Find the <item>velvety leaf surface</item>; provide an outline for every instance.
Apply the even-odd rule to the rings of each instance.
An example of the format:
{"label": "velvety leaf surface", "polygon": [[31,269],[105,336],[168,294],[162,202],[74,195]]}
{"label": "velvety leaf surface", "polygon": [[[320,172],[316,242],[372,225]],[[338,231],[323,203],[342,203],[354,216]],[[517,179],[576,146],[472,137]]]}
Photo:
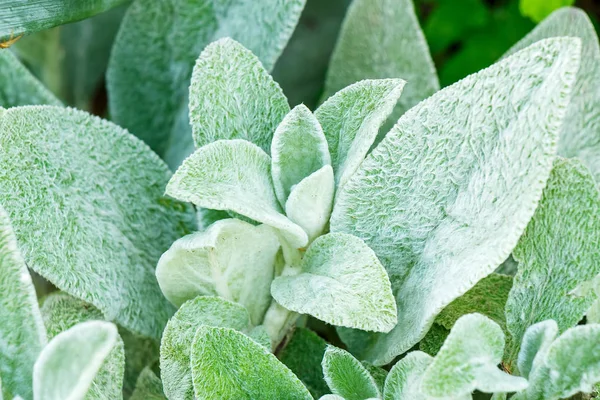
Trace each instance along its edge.
{"label": "velvety leaf surface", "polygon": [[347,351],[332,346],[328,346],[325,352],[322,363],[324,377],[331,391],[347,400],[362,400],[370,398],[379,398],[381,394],[374,379],[363,365]]}
{"label": "velvety leaf surface", "polygon": [[[173,168],[194,149],[189,141],[190,129],[187,123],[188,88],[193,67],[198,55],[209,43],[224,37],[230,37],[240,42],[259,58],[267,70],[271,69],[291,35],[304,5],[305,0],[270,0],[257,2],[244,0],[204,0],[191,2],[184,0],[157,0],[149,3],[144,0],[135,0],[128,10],[115,43],[107,75],[110,109],[115,121],[140,137],[161,155],[165,155],[171,146],[178,146],[180,150],[169,154],[169,163]],[[182,141],[188,142],[189,146],[181,146]]]}
{"label": "velvety leaf surface", "polygon": [[341,188],[354,173],[375,141],[380,127],[389,116],[401,95],[406,82],[400,79],[382,79],[378,80],[365,80],[351,85],[342,89],[324,102],[316,111],[315,115],[322,126],[327,141],[338,188]]}
{"label": "velvety leaf surface", "polygon": [[163,392],[162,382],[150,368],[146,367],[141,373],[138,378],[136,386],[130,400],[167,400]]}
{"label": "velvety leaf surface", "polygon": [[188,158],[176,172],[165,189],[167,194],[180,200],[188,201],[200,207],[219,210],[229,210],[273,227],[279,229],[293,247],[300,248],[306,245],[308,239],[306,233],[298,226],[281,214],[281,208],[274,192],[271,176],[271,161],[269,156],[257,146],[244,140],[222,140],[203,146]]}
{"label": "velvety leaf surface", "polygon": [[383,400],[430,400],[431,398],[423,393],[420,388],[424,372],[434,359],[429,355],[420,351],[413,351],[407,355],[393,366],[385,382]]}
{"label": "velvety leaf surface", "polygon": [[449,334],[450,330],[436,323],[434,323],[429,330],[423,339],[419,343],[419,350],[420,350],[432,356],[434,356],[438,353],[447,337]]}
{"label": "velvety leaf surface", "polygon": [[33,390],[35,399],[52,400],[74,400],[84,398],[89,389],[96,375],[115,345],[118,337],[117,327],[113,324],[101,321],[89,321],[77,325],[55,336],[43,350],[34,366]]}
{"label": "velvety leaf surface", "polygon": [[[537,382],[535,375],[539,373],[539,367],[544,364],[546,355],[550,346],[559,334],[558,326],[554,320],[546,320],[532,325],[526,330],[522,340],[517,363],[518,369],[518,373],[525,378],[530,379],[530,375],[533,383]],[[530,385],[530,389],[534,389],[534,385]]]}
{"label": "velvety leaf surface", "polygon": [[384,385],[388,374],[387,370],[381,367],[376,366],[366,361],[363,361],[362,364],[367,370],[373,378],[375,382],[380,393],[383,393]]}
{"label": "velvety leaf surface", "polygon": [[[372,340],[372,345],[364,346],[360,356],[377,364],[385,364],[411,347],[423,337],[439,312],[499,266],[507,258],[534,212],[552,165],[557,139],[578,66],[579,39],[561,38],[540,42],[435,94],[408,112],[362,164],[357,172],[339,192],[331,219],[331,230],[351,233],[363,239],[375,252],[387,270],[397,299],[399,322],[393,331]],[[519,193],[519,201],[515,201],[513,193]]]}
{"label": "velvety leaf surface", "polygon": [[285,308],[304,314],[308,314],[334,325],[384,332],[392,328],[396,322],[396,308],[389,281],[386,272],[371,249],[360,239],[351,235],[340,233],[333,233],[318,237],[309,247],[302,260],[299,274],[278,277],[272,282],[271,290],[273,298]]}
{"label": "velvety leaf surface", "polygon": [[236,219],[227,219],[216,222],[203,232],[197,232],[186,236],[174,242],[170,249],[160,258],[156,271],[157,280],[167,299],[177,306],[199,295],[217,295],[246,307],[254,324],[260,323],[271,301],[270,287],[273,279],[276,255],[280,246],[273,229],[265,225],[255,226]]}
{"label": "velvety leaf surface", "polygon": [[38,305],[34,286],[25,262],[18,248],[16,238],[11,226],[9,218],[5,211],[0,208],[0,322],[0,376],[2,383],[0,394],[9,399],[17,395],[26,398],[32,398],[32,374],[33,366],[40,352],[47,342],[46,332]]}
{"label": "velvety leaf surface", "polygon": [[270,399],[311,400],[312,396],[296,376],[272,354],[266,349],[243,334],[232,329],[203,326],[198,329],[194,339],[191,356],[191,362],[194,388],[194,392],[197,398],[214,400],[227,399]]}
{"label": "velvety leaf surface", "polygon": [[580,161],[558,158],[555,163],[540,203],[524,234],[513,252],[513,257],[519,262],[519,269],[510,292],[506,306],[507,327],[512,336],[509,362],[515,361],[518,351],[518,347],[526,329],[535,323],[550,319],[555,320],[561,332],[575,325],[580,321],[597,296],[591,290],[586,293],[576,293],[576,289],[600,273],[600,246],[600,198],[595,182],[589,171]]}
{"label": "velvety leaf surface", "polygon": [[570,105],[559,137],[558,154],[570,158],[580,158],[590,169],[596,181],[600,183],[600,115],[598,111],[600,107],[600,46],[597,33],[589,18],[584,11],[576,8],[566,7],[555,11],[524,38],[509,50],[507,54],[512,54],[541,39],[559,36],[580,37],[582,44],[581,65],[577,75],[577,80],[572,92]]}
{"label": "velvety leaf surface", "polygon": [[17,238],[27,264],[62,290],[99,308],[108,320],[114,320],[130,330],[148,336],[159,337],[166,322],[173,309],[163,296],[154,276],[155,263],[173,241],[193,229],[194,217],[191,208],[162,196],[170,174],[165,164],[141,142],[117,126],[83,112],[55,107],[20,107],[5,111],[0,118],[0,147],[6,150],[0,154],[0,202],[10,214]]}

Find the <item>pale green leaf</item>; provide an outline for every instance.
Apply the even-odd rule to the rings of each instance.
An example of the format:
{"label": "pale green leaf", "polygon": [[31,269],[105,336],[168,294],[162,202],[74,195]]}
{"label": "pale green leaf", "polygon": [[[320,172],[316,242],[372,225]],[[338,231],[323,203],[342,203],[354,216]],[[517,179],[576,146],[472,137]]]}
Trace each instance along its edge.
{"label": "pale green leaf", "polygon": [[[582,41],[581,65],[577,75],[577,80],[572,92],[571,100],[559,138],[558,149],[558,154],[570,158],[580,158],[590,169],[596,181],[600,183],[600,116],[597,111],[600,107],[600,46],[597,34],[589,18],[584,11],[576,8],[563,8],[554,12],[523,39],[510,49],[507,54],[511,54],[539,40],[551,37],[564,36],[579,37]],[[550,4],[552,0],[542,0],[540,4]]]}
{"label": "pale green leaf", "polygon": [[439,84],[434,65],[429,52],[428,46],[415,14],[412,0],[354,0],[348,10],[328,69],[324,98],[328,97],[347,86],[363,79],[401,78],[408,82],[397,107],[391,120],[396,121],[402,114],[422,100],[439,90]]}
{"label": "pale green leaf", "polygon": [[306,233],[298,226],[283,215],[272,185],[270,157],[260,148],[247,141],[238,139],[234,140],[222,140],[203,146],[185,160],[169,182],[166,189],[167,194],[184,201],[188,201],[200,207],[218,210],[230,210],[278,229],[292,247],[299,248],[304,247],[308,240]]}
{"label": "pale green leaf", "polygon": [[306,106],[300,105],[292,110],[283,120],[274,133],[271,149],[272,163],[271,170],[275,191],[281,205],[285,205],[288,197],[294,186],[302,180],[326,165],[330,165],[331,161],[327,143],[322,129],[316,118]]}
{"label": "pale green leaf", "polygon": [[[440,311],[494,270],[507,258],[534,212],[552,165],[558,135],[578,66],[580,45],[578,39],[560,38],[540,42],[437,93],[409,111],[361,165],[359,169],[338,194],[331,220],[331,230],[352,233],[362,238],[375,252],[389,273],[398,304],[399,324],[391,333],[371,339],[370,346],[364,346],[360,356],[377,364],[385,364],[411,347],[423,337]],[[514,193],[519,193],[519,201],[515,201]]]}
{"label": "pale green leaf", "polygon": [[162,291],[169,301],[178,307],[185,302],[199,295],[216,295],[241,304],[247,308],[254,324],[260,323],[271,301],[270,286],[273,279],[276,257],[279,247],[278,239],[271,228],[265,225],[255,226],[236,219],[226,219],[214,223],[206,231],[190,234],[174,242],[170,249],[160,258],[156,270],[157,279]]}
{"label": "pale green leaf", "polygon": [[528,17],[537,23],[543,20],[554,11],[562,7],[574,5],[575,0],[519,0],[519,9],[522,15]]}
{"label": "pale green leaf", "polygon": [[333,394],[327,394],[319,398],[319,400],[346,400],[341,396]]}
{"label": "pale green leaf", "polygon": [[146,367],[139,375],[135,389],[130,398],[130,400],[167,400],[163,392],[162,382],[150,368]]}
{"label": "pale green leaf", "polygon": [[162,192],[171,174],[165,164],[140,141],[115,125],[80,111],[55,107],[13,107],[2,114],[0,121],[0,201],[10,215],[18,241],[28,266],[50,281],[60,289],[97,307],[106,317],[135,332],[158,338],[173,308],[163,296],[154,276],[154,269],[160,256],[174,241],[194,228],[194,215],[190,207],[164,197]]}
{"label": "pale green leaf", "polygon": [[316,239],[309,247],[302,260],[299,274],[278,277],[273,281],[271,289],[273,298],[285,308],[304,314],[308,314],[334,325],[381,332],[389,331],[395,324],[397,319],[395,303],[387,274],[374,253],[362,240],[351,235],[340,233],[330,233]]}
{"label": "pale green leaf", "polygon": [[491,400],[506,400],[507,398],[507,393],[494,393],[490,399]]}
{"label": "pale green leaf", "polygon": [[285,209],[287,217],[293,222],[302,227],[307,234],[310,242],[311,242],[323,233],[329,221],[333,205],[335,186],[333,169],[330,165],[326,165],[316,171],[299,182],[292,190],[285,204]]}
{"label": "pale green leaf", "polygon": [[191,361],[194,388],[194,392],[197,398],[210,400],[233,399],[271,399],[312,400],[312,396],[295,375],[272,354],[266,349],[243,334],[232,329],[203,326],[198,329],[192,346]]}
{"label": "pale green leaf", "polygon": [[[202,50],[210,43],[221,38],[230,37],[238,41],[258,57],[267,71],[271,70],[293,31],[306,0],[265,0],[260,2],[239,0],[200,0],[191,2],[186,0],[135,0],[127,12],[113,49],[107,75],[110,111],[115,121],[143,139],[160,155],[165,155],[170,147],[177,146],[179,151],[169,153],[169,164],[174,168],[194,149],[190,139],[190,127],[185,124],[188,112],[188,89],[195,61]],[[228,115],[228,118],[244,120],[245,115]],[[227,84],[236,84],[221,76]],[[181,146],[181,142],[187,140],[188,146]],[[234,122],[228,121],[228,126],[236,126]]]}
{"label": "pale green leaf", "polygon": [[325,352],[322,363],[324,377],[333,394],[341,396],[346,400],[362,400],[370,398],[379,398],[380,394],[376,382],[365,367],[347,351],[332,346],[328,346]]}
{"label": "pale green leaf", "polygon": [[35,105],[39,104],[60,105],[60,101],[33,76],[19,61],[10,50],[0,50],[0,107],[8,108],[25,105]]}
{"label": "pale green leaf", "polygon": [[46,333],[39,308],[33,283],[25,262],[19,250],[16,239],[6,212],[0,208],[0,355],[0,376],[2,383],[0,394],[9,399],[17,395],[31,399],[32,373],[33,366],[40,352],[47,342]]}
{"label": "pale green leaf", "polygon": [[588,169],[579,161],[559,158],[554,163],[553,169],[539,205],[524,234],[513,252],[513,256],[520,265],[506,304],[507,327],[512,336],[511,346],[507,360],[512,363],[516,358],[521,340],[526,329],[535,323],[550,319],[555,320],[561,332],[579,323],[597,296],[591,291],[585,293],[576,293],[577,288],[600,273],[600,246],[600,198],[595,182]]}
{"label": "pale green leaf", "polygon": [[[518,372],[521,376],[528,378],[532,377],[532,382],[536,382],[536,376],[531,376],[539,372],[539,367],[545,363],[545,358],[548,351],[549,347],[559,334],[558,326],[554,320],[546,320],[532,325],[526,330],[522,340],[517,362]],[[533,390],[533,387],[528,388]]]}
{"label": "pale green leaf", "polygon": [[487,393],[520,391],[528,387],[527,379],[510,375],[497,368],[503,357],[505,337],[500,326],[485,316],[478,314],[469,314],[462,317],[456,322],[444,344],[423,375],[422,388],[425,394],[434,397],[457,397],[467,395],[476,389]]}
{"label": "pale green leaf", "polygon": [[36,400],[78,400],[84,398],[91,386],[94,378],[117,342],[118,334],[116,326],[111,323],[99,321],[89,321],[78,324],[54,337],[41,353],[34,366],[33,392]]}
{"label": "pale green leaf", "polygon": [[406,81],[399,79],[383,79],[379,80],[365,80],[351,85],[341,90],[326,101],[318,108],[315,115],[322,126],[327,140],[338,188],[341,188],[357,169],[376,139],[379,128],[391,113],[402,93]]}
{"label": "pale green leaf", "polygon": [[232,328],[241,331],[248,331],[251,327],[248,313],[243,306],[217,297],[208,297],[200,296],[183,304],[167,324],[162,339],[160,353],[161,376],[164,388],[164,392],[170,399],[193,399],[192,373],[190,366],[190,357],[194,336],[199,327],[206,325]]}
{"label": "pale green leaf", "polygon": [[265,152],[270,153],[273,135],[277,127],[290,110],[287,100],[281,89],[265,69],[258,58],[250,51],[234,40],[225,38],[211,44],[200,54],[193,71],[189,96],[190,119],[195,145],[199,147],[220,139],[244,139],[261,147]]}
{"label": "pale green leaf", "polygon": [[75,0],[40,0],[32,1],[10,0],[4,0],[0,12],[0,42],[6,41],[17,37],[23,34],[28,34],[40,31],[56,26],[85,19],[108,10],[126,2],[128,0],[91,0],[87,1]]}
{"label": "pale green leaf", "polygon": [[[79,323],[95,320],[101,320],[105,319],[100,311],[91,305],[61,292],[54,292],[46,297],[41,308],[42,315],[48,334],[48,339],[52,339],[59,334],[69,329]],[[87,400],[122,399],[122,394],[125,365],[124,343],[122,339],[118,336],[115,344],[109,355],[105,359],[101,367],[98,371],[84,399]]]}
{"label": "pale green leaf", "polygon": [[388,373],[388,371],[382,368],[365,361],[362,362],[362,364],[367,370],[373,378],[375,382],[380,393],[383,393],[384,386]]}
{"label": "pale green leaf", "polygon": [[431,398],[423,393],[420,388],[423,375],[426,369],[432,362],[433,358],[427,354],[420,351],[413,351],[395,364],[390,371],[385,383],[383,399],[386,400],[430,400]]}

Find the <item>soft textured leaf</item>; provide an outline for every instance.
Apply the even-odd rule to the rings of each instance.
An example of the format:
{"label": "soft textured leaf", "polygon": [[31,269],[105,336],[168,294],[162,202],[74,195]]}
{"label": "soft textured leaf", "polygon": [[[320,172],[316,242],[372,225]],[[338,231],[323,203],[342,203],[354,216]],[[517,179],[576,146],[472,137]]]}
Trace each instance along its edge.
{"label": "soft textured leaf", "polygon": [[77,325],[55,336],[43,350],[34,366],[33,392],[36,400],[76,400],[84,398],[90,387],[94,378],[115,345],[118,337],[117,327],[111,323],[99,321],[89,321]]}
{"label": "soft textured leaf", "polygon": [[324,378],[321,363],[328,343],[312,331],[305,328],[296,328],[291,339],[279,354],[278,357],[303,383],[316,399],[330,392]]}
{"label": "soft textured leaf", "polygon": [[541,21],[554,11],[562,7],[574,5],[575,0],[519,0],[519,7],[521,14],[530,18],[536,23]]}
{"label": "soft textured leaf", "polygon": [[170,399],[193,399],[192,372],[190,368],[190,357],[194,336],[200,326],[215,326],[232,328],[241,331],[248,331],[251,327],[249,315],[243,306],[217,297],[208,297],[200,296],[183,304],[167,324],[162,339],[160,353],[161,376],[164,387],[164,392]]}
{"label": "soft textured leaf", "polygon": [[433,358],[427,354],[419,351],[415,351],[408,354],[393,366],[385,382],[383,400],[430,400],[430,397],[424,394],[420,388],[423,375],[426,369],[432,362]]}
{"label": "soft textured leaf", "polygon": [[[559,334],[558,326],[554,320],[547,320],[530,326],[525,332],[518,357],[517,365],[519,374],[524,377],[529,379],[532,372],[537,373],[537,369],[545,362],[545,358],[548,351],[549,347]],[[535,378],[531,379],[535,382]]]}
{"label": "soft textured leaf", "polygon": [[26,265],[17,245],[16,239],[6,212],[0,208],[0,355],[0,378],[2,382],[0,394],[9,399],[17,395],[31,399],[32,373],[33,366],[40,352],[47,342],[46,332],[38,305],[34,286]]}
{"label": "soft textured leaf", "polygon": [[297,225],[293,223],[283,215],[274,191],[271,178],[271,161],[269,156],[257,146],[249,142],[237,139],[238,140],[222,140],[203,146],[185,161],[169,182],[166,189],[167,194],[184,201],[188,201],[200,207],[219,210],[230,210],[273,227],[279,229],[291,246],[298,248],[305,246],[308,240],[306,233]]}
{"label": "soft textured leaf", "polygon": [[[79,323],[95,320],[101,320],[105,319],[100,311],[91,305],[63,293],[55,292],[46,297],[41,308],[42,315],[48,334],[48,339],[52,339],[57,335],[69,329]],[[124,344],[122,338],[118,337],[109,355],[105,359],[101,367],[98,371],[84,399],[91,400],[118,399],[123,397],[122,391],[125,366]]]}
{"label": "soft textured leaf", "polygon": [[[177,146],[179,151],[169,153],[169,164],[174,167],[193,150],[187,118],[188,88],[193,67],[198,55],[212,41],[225,37],[230,37],[240,42],[259,58],[267,70],[271,70],[275,62],[292,33],[304,6],[305,0],[269,0],[258,2],[239,0],[203,0],[191,2],[184,0],[155,0],[149,3],[144,0],[135,0],[127,12],[113,50],[107,76],[110,109],[115,121],[140,137],[161,155],[165,155],[170,147]],[[242,116],[236,115],[235,119],[244,120]],[[225,82],[229,78],[221,75]]]}
{"label": "soft textured leaf", "polygon": [[526,379],[510,375],[501,371],[497,366],[501,362],[504,350],[505,337],[500,326],[488,318],[479,314],[469,314],[462,317],[456,322],[444,344],[423,375],[422,390],[428,395],[435,397],[457,397],[467,395],[476,389],[487,393],[502,392],[513,392],[525,389],[528,384]]}
{"label": "soft textured leaf", "polygon": [[162,196],[170,174],[165,164],[141,142],[114,124],[75,110],[44,106],[11,108],[2,114],[0,122],[0,201],[10,215],[25,260],[30,267],[64,291],[98,307],[108,320],[114,320],[130,330],[149,336],[159,337],[172,309],[162,294],[154,276],[154,269],[160,256],[174,240],[193,229],[194,217],[191,208]]}
{"label": "soft textured leaf", "polygon": [[316,110],[315,115],[321,124],[327,141],[338,188],[342,187],[357,169],[376,139],[379,128],[389,116],[401,95],[406,82],[400,79],[383,79],[379,80],[365,80],[351,85],[341,90],[326,101]]}
{"label": "soft textured leaf", "polygon": [[348,10],[328,70],[325,89],[326,98],[347,86],[363,79],[385,78],[401,78],[408,82],[394,114],[394,121],[415,104],[439,90],[439,83],[426,41],[415,14],[412,0],[354,0]]}
{"label": "soft textured leaf", "polygon": [[370,398],[379,398],[381,394],[374,379],[365,367],[347,351],[332,346],[328,346],[325,352],[322,363],[324,377],[329,387],[333,393],[343,397],[346,400],[364,400]]}
{"label": "soft textured leaf", "polygon": [[194,339],[191,356],[191,363],[194,387],[195,397],[209,400],[234,399],[270,399],[311,400],[312,396],[295,375],[272,354],[266,349],[241,333],[232,329],[203,326],[198,329]]}
{"label": "soft textured leaf", "polygon": [[271,149],[272,163],[271,170],[275,191],[281,205],[285,205],[292,188],[305,178],[326,165],[330,165],[331,161],[326,140],[322,129],[316,118],[306,106],[300,105],[292,110],[283,120],[274,133]]}
{"label": "soft textured leaf", "polygon": [[265,225],[255,226],[236,219],[227,219],[216,222],[203,232],[197,232],[177,240],[159,260],[156,271],[157,280],[167,299],[177,306],[199,295],[217,295],[245,306],[249,312],[253,323],[259,324],[271,301],[270,286],[275,273],[274,268],[279,245],[278,239],[271,228]]}
{"label": "soft textured leaf", "polygon": [[44,104],[53,105],[60,105],[60,101],[33,76],[19,61],[10,50],[0,50],[0,106],[6,108],[17,107],[15,106]]}
{"label": "soft textured leaf", "polygon": [[557,159],[538,207],[524,234],[513,252],[513,256],[520,265],[506,304],[507,327],[512,336],[508,362],[514,362],[518,353],[518,347],[526,329],[535,323],[550,319],[555,320],[561,332],[578,323],[583,317],[597,296],[591,291],[580,294],[574,292],[580,285],[592,279],[600,273],[600,246],[600,198],[595,182],[588,169],[578,160]]}
{"label": "soft textured leaf", "polygon": [[[578,39],[558,38],[540,42],[437,93],[409,111],[361,165],[359,169],[338,194],[331,220],[331,230],[352,233],[362,238],[375,252],[389,273],[398,304],[399,324],[391,333],[371,339],[370,346],[364,346],[360,356],[377,364],[385,364],[411,347],[423,337],[439,312],[499,266],[507,258],[532,215],[550,171],[556,147],[555,143],[568,102],[578,65],[580,44]],[[515,201],[514,193],[519,193],[519,201]]]}
{"label": "soft textured leaf", "polygon": [[146,367],[139,376],[137,382],[135,389],[130,398],[130,400],[167,400],[163,392],[162,382],[150,368]]}
{"label": "soft textured leaf", "polygon": [[10,0],[5,0],[0,11],[0,42],[11,40],[23,34],[28,34],[40,31],[56,26],[84,19],[108,10],[126,2],[128,0],[40,0],[32,1]]}
{"label": "soft textured leaf", "polygon": [[302,260],[299,274],[278,277],[273,281],[271,289],[273,298],[287,309],[312,316],[334,325],[384,332],[394,327],[397,318],[395,304],[388,277],[384,269],[371,249],[361,240],[351,235],[340,233],[332,233],[317,238],[308,249]]}
{"label": "soft textured leaf", "polygon": [[288,218],[293,222],[303,228],[311,242],[323,233],[329,221],[333,205],[335,186],[333,169],[330,165],[326,165],[300,181],[292,190],[285,204],[285,211]]}
{"label": "soft textured leaf", "polygon": [[364,361],[363,360],[362,364],[367,370],[373,378],[375,382],[380,393],[383,393],[384,385],[388,374],[387,370],[381,367],[376,366],[368,362]]}
{"label": "soft textured leaf", "polygon": [[[423,339],[419,343],[419,350],[420,350],[432,356],[434,356],[438,353],[446,339],[449,334],[450,330],[436,323],[434,323],[429,330]],[[342,340],[346,341],[345,340],[344,336],[342,336]],[[353,347],[349,348],[354,351]],[[360,346],[360,343],[356,344]]]}
{"label": "soft textured leaf", "polygon": [[[600,45],[595,29],[586,13],[576,8],[562,8],[553,13],[541,23],[529,34],[509,50],[507,54],[512,54],[535,42],[549,37],[564,36],[579,37],[582,41],[581,65],[577,75],[577,80],[572,92],[571,99],[559,139],[558,148],[558,154],[570,158],[576,157],[582,160],[591,171],[597,182],[600,182],[600,115],[597,111],[600,107]],[[550,0],[542,0],[540,4],[550,3]]]}

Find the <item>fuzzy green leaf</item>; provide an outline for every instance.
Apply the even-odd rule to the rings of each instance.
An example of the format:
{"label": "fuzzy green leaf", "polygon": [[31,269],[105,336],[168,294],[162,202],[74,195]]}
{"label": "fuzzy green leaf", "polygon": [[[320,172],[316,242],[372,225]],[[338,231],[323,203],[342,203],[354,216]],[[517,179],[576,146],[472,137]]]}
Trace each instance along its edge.
{"label": "fuzzy green leaf", "polygon": [[322,129],[316,118],[306,106],[300,105],[292,110],[283,120],[274,133],[271,149],[272,161],[272,166],[271,170],[275,191],[281,205],[285,205],[292,188],[305,178],[326,165],[330,165],[331,161],[326,140]]}
{"label": "fuzzy green leaf", "polygon": [[333,393],[343,397],[346,400],[362,400],[370,398],[379,398],[380,394],[376,382],[366,368],[348,352],[333,346],[328,346],[325,352],[322,363],[324,377],[329,387]]}
{"label": "fuzzy green leaf", "polygon": [[395,304],[388,277],[384,269],[371,249],[360,239],[351,235],[340,233],[332,233],[317,238],[308,249],[302,260],[299,274],[278,277],[273,281],[271,289],[273,298],[285,308],[304,314],[308,314],[334,325],[356,328],[373,331],[384,332],[390,329],[395,325],[397,317]]}
{"label": "fuzzy green leaf", "polygon": [[[526,330],[522,340],[521,348],[519,352],[517,365],[519,374],[528,379],[531,377],[531,381],[535,383],[539,379],[534,375],[540,373],[539,369],[545,362],[545,358],[548,351],[549,347],[558,336],[559,332],[558,326],[554,320],[546,320],[532,325]],[[535,388],[532,385],[528,390]]]}
{"label": "fuzzy green leaf", "polygon": [[244,139],[253,143],[262,148],[265,152],[270,153],[273,135],[277,127],[290,110],[287,100],[281,89],[265,69],[258,58],[250,51],[234,40],[225,38],[211,44],[202,52],[196,63],[192,76],[189,97],[190,118],[195,146],[200,147],[220,139]]}
{"label": "fuzzy green leaf", "polygon": [[600,247],[600,198],[595,182],[588,169],[579,161],[558,158],[555,163],[540,203],[524,234],[513,252],[513,257],[519,262],[519,270],[515,277],[506,305],[507,326],[512,338],[508,361],[513,363],[518,353],[518,347],[526,329],[535,323],[549,319],[555,320],[561,332],[578,323],[592,304],[596,297],[592,290],[585,293],[576,293],[576,289],[600,273]]}
{"label": "fuzzy green leaf", "polygon": [[249,315],[245,308],[239,304],[216,297],[208,297],[200,296],[183,304],[167,324],[161,341],[160,357],[161,375],[164,387],[164,392],[170,399],[193,399],[192,372],[190,368],[190,355],[194,336],[199,327],[206,325],[232,328],[241,331],[247,331],[251,329]]}
{"label": "fuzzy green leaf", "polygon": [[[305,0],[268,0],[259,2],[212,0],[202,0],[190,2],[185,0],[156,0],[149,3],[144,0],[135,0],[127,12],[113,49],[107,77],[110,111],[116,122],[127,128],[140,137],[161,155],[168,154],[170,166],[174,167],[193,150],[187,116],[188,89],[193,67],[198,55],[209,43],[224,37],[230,37],[240,42],[259,58],[267,70],[271,69],[291,35],[303,8]],[[223,81],[233,85],[226,75],[221,75]],[[170,147],[177,147],[177,151],[170,151]],[[234,118],[243,119],[237,114]]]}
{"label": "fuzzy green leaf", "polygon": [[56,26],[85,19],[108,10],[126,2],[128,0],[89,0],[85,1],[77,0],[39,0],[33,1],[5,0],[0,11],[0,42],[8,41],[21,35],[41,31]]}
{"label": "fuzzy green leaf", "polygon": [[84,398],[98,372],[117,342],[118,334],[116,326],[111,323],[99,321],[89,321],[77,325],[55,336],[43,350],[34,366],[33,390],[35,399],[43,400],[75,400]]}
{"label": "fuzzy green leaf", "polygon": [[162,382],[150,368],[146,367],[139,375],[135,389],[130,398],[130,400],[167,400],[163,392]]}
{"label": "fuzzy green leaf", "polygon": [[235,140],[222,140],[203,146],[188,158],[176,172],[166,187],[166,194],[184,201],[188,201],[200,207],[218,210],[228,210],[279,229],[291,246],[298,248],[305,246],[308,240],[306,233],[297,225],[293,223],[283,215],[274,191],[271,178],[271,159],[262,149],[247,141],[237,139]]}
{"label": "fuzzy green leaf", "polygon": [[[364,346],[360,356],[377,364],[385,364],[414,345],[424,336],[439,312],[499,266],[509,255],[533,213],[551,169],[557,135],[568,105],[569,95],[579,63],[579,39],[557,38],[540,42],[437,93],[409,111],[361,165],[358,170],[338,194],[331,220],[331,230],[352,233],[362,238],[375,252],[389,273],[398,304],[399,324],[391,333],[371,339],[370,346]],[[519,201],[515,201],[514,193],[519,193]]]}
{"label": "fuzzy green leaf", "polygon": [[[591,171],[596,181],[600,183],[600,116],[597,111],[600,107],[600,45],[594,26],[584,11],[576,8],[562,8],[553,13],[524,38],[509,50],[507,54],[512,54],[535,42],[549,37],[564,36],[579,37],[582,41],[581,65],[577,75],[577,80],[572,92],[571,99],[559,139],[558,148],[558,154],[570,158],[579,158]],[[544,5],[551,0],[543,0]]]}
{"label": "fuzzy green leaf", "polygon": [[366,80],[351,85],[341,90],[326,101],[316,110],[315,115],[321,124],[327,141],[338,189],[342,187],[357,169],[376,139],[379,128],[389,116],[401,95],[405,84],[402,79],[383,79],[379,80]]}
{"label": "fuzzy green leaf", "polygon": [[423,375],[426,369],[432,362],[433,358],[427,354],[420,351],[413,351],[407,355],[393,366],[385,382],[383,400],[430,400],[431,398],[423,393],[420,388]]}
{"label": "fuzzy green leaf", "polygon": [[265,225],[255,226],[236,219],[227,219],[216,222],[203,232],[197,232],[186,236],[174,242],[170,249],[160,258],[156,271],[157,280],[167,299],[177,306],[199,295],[217,295],[246,307],[254,324],[260,323],[271,301],[270,286],[273,279],[276,257],[279,247],[279,241],[271,228]]}
{"label": "fuzzy green leaf", "polygon": [[[425,336],[419,343],[419,350],[420,350],[432,356],[434,356],[438,353],[446,339],[449,334],[450,330],[436,323],[434,323],[431,327],[428,332]],[[342,335],[342,339],[345,340],[345,339]],[[349,348],[352,350],[355,348]]]}
{"label": "fuzzy green leaf", "polygon": [[272,354],[266,349],[243,334],[232,329],[203,326],[198,329],[192,346],[191,361],[195,397],[209,400],[232,399],[273,399],[312,400],[312,396],[295,375]]}
{"label": "fuzzy green leaf", "polygon": [[75,110],[55,107],[13,107],[0,116],[0,169],[0,202],[10,215],[20,247],[28,265],[62,290],[99,308],[108,320],[114,320],[131,331],[158,338],[173,308],[162,296],[153,271],[159,258],[174,240],[194,229],[194,215],[190,207],[163,197],[163,188],[171,175],[165,164],[141,142],[114,124]]}
{"label": "fuzzy green leaf", "polygon": [[379,367],[374,365],[368,362],[364,361],[362,364],[367,370],[373,378],[375,382],[380,393],[383,393],[385,381],[389,372],[381,367]]}
{"label": "fuzzy green leaf", "polygon": [[292,190],[285,204],[285,209],[287,217],[293,222],[302,227],[307,234],[310,242],[311,242],[323,233],[329,221],[333,205],[335,186],[333,169],[330,165],[326,165],[300,181]]}
{"label": "fuzzy green leaf", "polygon": [[0,106],[6,108],[17,107],[15,106],[44,104],[53,105],[61,105],[60,101],[33,76],[19,61],[10,50],[0,50]]}
{"label": "fuzzy green leaf", "polygon": [[422,388],[425,394],[434,397],[456,397],[468,395],[475,389],[488,393],[501,392],[515,392],[527,388],[527,379],[512,376],[501,371],[497,365],[501,362],[504,350],[505,337],[500,326],[488,318],[479,314],[469,314],[462,317],[456,322],[444,344],[423,375]]}
{"label": "fuzzy green leaf", "polygon": [[9,399],[17,395],[31,399],[32,373],[33,366],[40,352],[47,342],[46,332],[38,305],[34,286],[26,265],[17,245],[16,239],[6,212],[0,208],[0,322],[0,377],[3,383],[0,394]]}

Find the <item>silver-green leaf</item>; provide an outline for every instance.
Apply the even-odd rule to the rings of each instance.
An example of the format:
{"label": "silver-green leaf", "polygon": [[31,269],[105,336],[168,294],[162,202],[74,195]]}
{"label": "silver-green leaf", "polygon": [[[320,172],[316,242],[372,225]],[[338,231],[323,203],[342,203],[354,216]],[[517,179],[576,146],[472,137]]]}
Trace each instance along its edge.
{"label": "silver-green leaf", "polygon": [[332,346],[328,346],[325,352],[322,363],[324,378],[333,394],[339,395],[346,400],[364,400],[370,398],[379,398],[381,395],[375,381],[369,372],[359,361],[346,351]]}
{"label": "silver-green leaf", "polygon": [[409,353],[392,367],[385,382],[383,400],[429,400],[432,398],[424,394],[421,390],[422,377],[426,369],[431,363],[433,358],[424,352],[418,351],[414,351]]}
{"label": "silver-green leaf", "polygon": [[150,367],[145,367],[140,374],[137,380],[136,386],[129,400],[167,400],[163,392],[163,388],[162,383],[159,377],[157,377]]}

